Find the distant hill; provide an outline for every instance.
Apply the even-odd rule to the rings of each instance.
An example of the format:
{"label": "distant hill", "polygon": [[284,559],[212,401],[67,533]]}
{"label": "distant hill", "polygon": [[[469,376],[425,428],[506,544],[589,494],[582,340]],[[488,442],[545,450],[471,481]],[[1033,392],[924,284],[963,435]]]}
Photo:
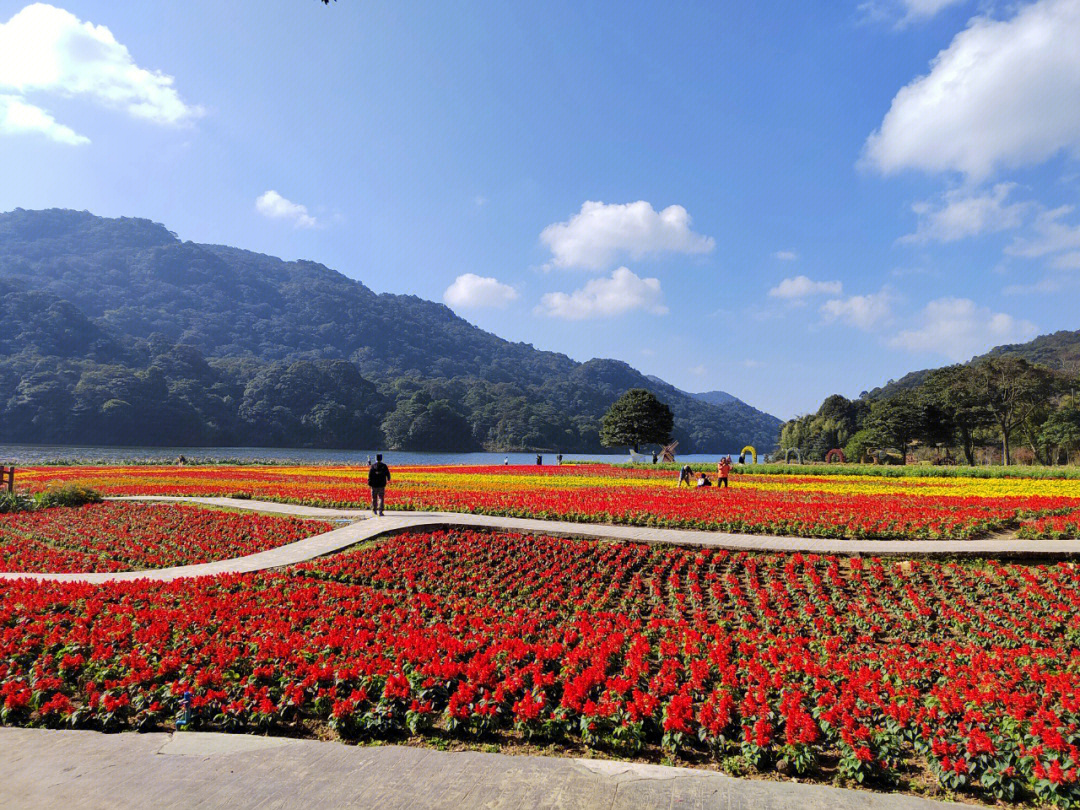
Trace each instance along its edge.
{"label": "distant hill", "polygon": [[136,218],[109,219],[69,210],[16,211],[0,216],[0,441],[87,443],[371,447],[434,449],[538,449],[583,452],[599,450],[599,418],[626,389],[645,386],[670,405],[676,417],[675,436],[684,452],[726,452],[747,442],[772,447],[778,421],[736,399],[716,405],[649,379],[622,361],[599,359],[580,364],[563,355],[504,340],[472,325],[444,306],[412,296],[376,294],[361,283],[315,262],[284,260],[231,247],[183,242],[162,225]]}
{"label": "distant hill", "polygon": [[[1011,355],[1022,357],[1030,362],[1045,365],[1057,371],[1063,371],[1073,375],[1080,375],[1080,331],[1062,331],[1037,337],[1027,343],[1002,345],[992,349],[984,354],[973,357],[968,363],[974,363],[987,358]],[[924,369],[910,372],[897,380],[892,380],[885,384],[868,392],[866,396],[873,399],[890,396],[901,391],[914,389],[921,385],[934,369]]]}
{"label": "distant hill", "polygon": [[727,392],[716,390],[707,392],[695,393],[691,393],[691,396],[700,401],[715,405],[722,406],[737,402],[741,403],[742,401]]}
{"label": "distant hill", "polygon": [[[679,393],[698,401],[721,408],[734,420],[738,420],[739,429],[746,435],[756,435],[760,437],[755,443],[755,447],[764,447],[766,452],[774,448],[783,421],[776,417],[754,408],[738,398],[726,392],[717,390],[699,393],[690,393],[678,389]],[[647,375],[648,380],[656,385],[668,388],[673,387],[655,375]],[[732,447],[728,452],[742,448]]]}

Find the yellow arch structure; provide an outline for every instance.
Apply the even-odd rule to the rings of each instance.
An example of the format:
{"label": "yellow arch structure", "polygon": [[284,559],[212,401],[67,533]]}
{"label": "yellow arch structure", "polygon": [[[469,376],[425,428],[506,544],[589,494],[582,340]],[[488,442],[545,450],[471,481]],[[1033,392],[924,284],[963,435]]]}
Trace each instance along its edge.
{"label": "yellow arch structure", "polygon": [[756,449],[752,446],[747,445],[743,448],[739,456],[744,456],[749,451],[752,457],[754,465],[757,463],[757,456]]}

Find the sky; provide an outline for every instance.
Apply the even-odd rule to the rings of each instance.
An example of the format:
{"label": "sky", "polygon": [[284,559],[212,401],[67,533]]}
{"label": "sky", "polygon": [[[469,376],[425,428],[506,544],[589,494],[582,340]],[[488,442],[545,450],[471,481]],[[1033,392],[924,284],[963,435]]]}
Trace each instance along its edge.
{"label": "sky", "polygon": [[853,396],[912,370],[963,361],[989,348],[1080,325],[1080,1],[893,0],[666,3],[653,2],[417,3],[406,0],[190,0],[184,3],[61,0],[55,5],[0,1],[0,211],[59,207],[160,221],[182,238],[324,263],[377,291],[410,294],[445,303],[467,320],[498,335],[581,359],[614,357],[689,391],[724,390],[783,418],[813,411],[829,393]]}

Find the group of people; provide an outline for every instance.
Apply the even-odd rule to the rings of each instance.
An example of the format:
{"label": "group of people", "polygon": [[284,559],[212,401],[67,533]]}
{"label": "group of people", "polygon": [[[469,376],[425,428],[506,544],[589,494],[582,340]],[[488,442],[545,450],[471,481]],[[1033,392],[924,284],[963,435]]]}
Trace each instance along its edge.
{"label": "group of people", "polygon": [[[678,481],[676,486],[678,487],[684,484],[688,487],[704,488],[713,486],[713,482],[704,471],[699,473],[695,483],[692,483],[693,473],[692,467],[688,464],[681,468]],[[717,477],[716,486],[725,488],[729,487],[729,477],[733,464],[730,456],[724,456],[717,464]]]}

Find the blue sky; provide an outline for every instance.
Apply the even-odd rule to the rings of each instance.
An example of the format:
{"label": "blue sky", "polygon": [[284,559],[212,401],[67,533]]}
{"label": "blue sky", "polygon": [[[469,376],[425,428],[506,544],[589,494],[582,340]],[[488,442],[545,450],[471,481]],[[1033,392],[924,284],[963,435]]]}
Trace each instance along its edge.
{"label": "blue sky", "polygon": [[461,316],[501,336],[582,359],[613,356],[689,390],[723,389],[784,418],[811,410],[833,391],[852,396],[910,370],[965,359],[997,344],[1080,326],[1076,305],[1080,259],[1080,70],[1080,0],[1001,3],[954,0],[750,3],[426,3],[341,0],[327,8],[314,0],[153,3],[76,1],[34,6],[0,1],[0,209],[61,207],[160,220],[183,238],[320,261],[376,289],[447,301]]}

